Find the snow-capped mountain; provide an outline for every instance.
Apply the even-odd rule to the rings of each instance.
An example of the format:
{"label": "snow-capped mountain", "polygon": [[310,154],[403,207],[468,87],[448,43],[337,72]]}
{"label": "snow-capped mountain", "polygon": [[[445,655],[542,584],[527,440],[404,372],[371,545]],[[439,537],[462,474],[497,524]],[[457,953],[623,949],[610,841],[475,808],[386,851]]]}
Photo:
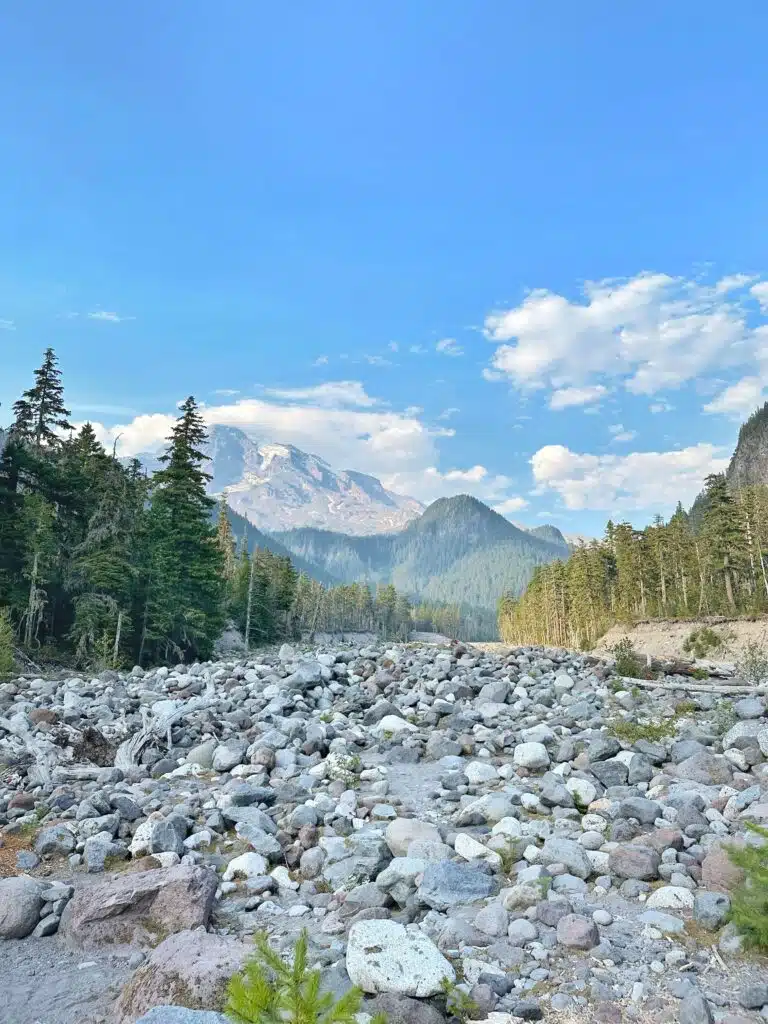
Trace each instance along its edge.
{"label": "snow-capped mountain", "polygon": [[[302,451],[292,445],[254,441],[239,428],[217,425],[211,428],[207,453],[212,460],[206,468],[212,477],[209,487],[211,494],[226,492],[229,506],[262,531],[270,532],[302,527],[315,527],[358,536],[399,530],[424,511],[424,506],[416,500],[389,492],[376,477],[349,470],[336,471],[320,457]],[[148,456],[139,458],[151,470],[157,468],[155,458]]]}

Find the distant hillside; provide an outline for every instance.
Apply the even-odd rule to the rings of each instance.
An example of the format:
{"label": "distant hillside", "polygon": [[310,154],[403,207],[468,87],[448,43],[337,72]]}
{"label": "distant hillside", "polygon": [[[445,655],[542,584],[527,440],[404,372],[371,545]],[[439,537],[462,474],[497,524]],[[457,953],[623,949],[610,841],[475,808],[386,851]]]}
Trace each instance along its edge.
{"label": "distant hillside", "polygon": [[388,582],[417,599],[458,605],[480,623],[484,638],[496,636],[496,610],[498,599],[505,593],[520,593],[527,584],[535,565],[548,562],[567,554],[567,544],[557,530],[552,529],[561,539],[556,543],[537,534],[520,529],[473,497],[461,495],[436,501],[419,517],[398,533],[365,537],[351,537],[333,532],[308,528],[286,531],[274,535],[290,552],[345,582],[366,581],[373,584]]}
{"label": "distant hillside", "polygon": [[234,536],[239,543],[244,534],[250,553],[256,548],[264,548],[271,551],[276,555],[289,556],[294,566],[298,572],[303,573],[326,586],[337,585],[341,581],[329,573],[323,568],[303,558],[288,550],[279,540],[260,531],[238,513],[228,507],[228,513]]}
{"label": "distant hillside", "polygon": [[[739,431],[737,444],[725,474],[729,489],[733,491],[756,485],[768,485],[768,401],[761,408],[756,410],[742,425]],[[703,489],[695,500],[690,511],[691,522],[697,527],[701,524],[706,506],[705,493]]]}

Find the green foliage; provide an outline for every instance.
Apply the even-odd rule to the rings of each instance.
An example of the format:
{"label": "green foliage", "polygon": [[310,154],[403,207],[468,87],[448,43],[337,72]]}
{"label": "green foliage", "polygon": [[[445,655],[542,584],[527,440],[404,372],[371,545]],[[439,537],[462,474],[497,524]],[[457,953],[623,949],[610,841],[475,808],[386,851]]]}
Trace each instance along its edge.
{"label": "green foliage", "polygon": [[296,942],[291,963],[287,963],[270,946],[265,932],[255,936],[255,951],[240,974],[234,976],[229,983],[226,1011],[228,1016],[239,1024],[355,1024],[355,1015],[360,1009],[363,994],[355,987],[336,1001],[331,993],[321,991],[322,971],[318,968],[310,968],[308,962],[308,937],[305,930]]}
{"label": "green foliage", "polygon": [[711,715],[711,721],[714,732],[719,736],[723,735],[731,729],[737,720],[737,715],[730,700],[722,699],[716,703]]}
{"label": "green foliage", "polygon": [[619,739],[631,744],[643,739],[648,741],[655,742],[674,735],[676,730],[676,723],[671,719],[658,722],[634,722],[622,719],[617,719],[608,723],[608,733]]}
{"label": "green foliage", "polygon": [[0,610],[0,679],[10,674],[14,668],[14,633],[10,617],[10,612],[6,607]]}
{"label": "green foliage", "polygon": [[747,827],[762,838],[763,842],[756,846],[748,845],[742,848],[732,846],[728,848],[728,853],[733,863],[745,872],[745,882],[733,893],[730,919],[743,937],[747,946],[768,952],[768,829],[747,822]]}
{"label": "green foliage", "polygon": [[624,637],[609,649],[615,660],[615,670],[617,674],[623,677],[636,678],[642,678],[642,673],[640,663],[631,638]]}
{"label": "green foliage", "polygon": [[478,1006],[471,996],[446,977],[441,980],[441,990],[444,997],[445,1007],[447,1014],[464,1024],[469,1020],[478,1017]]}
{"label": "green foliage", "polygon": [[766,645],[765,636],[759,641],[750,641],[745,644],[736,666],[738,675],[751,685],[756,686],[762,685],[768,678],[768,649]]}
{"label": "green foliage", "polygon": [[722,634],[709,627],[702,627],[691,632],[683,643],[682,649],[684,653],[690,654],[696,659],[706,658],[711,652],[723,651],[730,637]]}

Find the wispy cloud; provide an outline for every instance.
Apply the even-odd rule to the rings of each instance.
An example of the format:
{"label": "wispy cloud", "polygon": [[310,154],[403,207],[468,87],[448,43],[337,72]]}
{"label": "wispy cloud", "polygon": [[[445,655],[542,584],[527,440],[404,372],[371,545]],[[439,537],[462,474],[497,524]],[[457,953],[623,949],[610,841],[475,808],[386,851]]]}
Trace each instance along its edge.
{"label": "wispy cloud", "polygon": [[458,357],[463,355],[463,349],[455,339],[451,338],[444,338],[436,343],[435,347],[437,352],[450,357]]}
{"label": "wispy cloud", "polygon": [[364,358],[366,362],[373,366],[382,367],[387,367],[392,365],[391,361],[379,355],[365,355]]}
{"label": "wispy cloud", "polygon": [[13,331],[16,329],[14,321],[9,319],[0,318],[0,330],[4,330]]}
{"label": "wispy cloud", "polygon": [[136,319],[134,316],[121,316],[115,312],[102,310],[98,310],[87,313],[87,318],[94,320],[110,322],[116,323]]}
{"label": "wispy cloud", "polygon": [[137,410],[133,408],[105,403],[73,403],[68,403],[71,412],[79,414],[92,414],[110,416],[133,416],[137,415]]}
{"label": "wispy cloud", "polygon": [[220,388],[222,389],[214,389],[213,394],[225,397],[231,397],[241,393],[238,389],[237,389]]}
{"label": "wispy cloud", "polygon": [[652,403],[649,407],[650,412],[655,415],[658,414],[673,411],[675,407],[665,400],[660,400],[660,401]]}
{"label": "wispy cloud", "polygon": [[292,402],[308,403],[327,408],[340,408],[347,407],[368,408],[382,404],[379,400],[367,394],[364,387],[360,381],[333,381],[303,388],[266,388],[264,393],[275,399]]}
{"label": "wispy cloud", "polygon": [[609,427],[609,431],[612,436],[611,439],[611,443],[622,443],[631,441],[636,438],[638,432],[631,430],[625,430],[622,424],[614,424]]}
{"label": "wispy cloud", "polygon": [[399,351],[399,343],[395,341],[390,341],[388,344],[389,351],[396,353]]}
{"label": "wispy cloud", "polygon": [[315,366],[320,366],[327,365],[329,361],[329,357],[326,355],[321,355],[315,359],[312,365]]}
{"label": "wispy cloud", "polygon": [[550,409],[557,411],[571,407],[588,405],[599,400],[607,394],[607,388],[602,385],[590,385],[592,386],[562,388],[553,392],[550,399]]}
{"label": "wispy cloud", "polygon": [[448,420],[454,415],[460,412],[460,409],[456,407],[449,407],[444,410],[438,415],[437,420]]}
{"label": "wispy cloud", "polygon": [[412,354],[425,354],[427,350],[423,345],[418,344],[414,344],[409,347],[409,352]]}

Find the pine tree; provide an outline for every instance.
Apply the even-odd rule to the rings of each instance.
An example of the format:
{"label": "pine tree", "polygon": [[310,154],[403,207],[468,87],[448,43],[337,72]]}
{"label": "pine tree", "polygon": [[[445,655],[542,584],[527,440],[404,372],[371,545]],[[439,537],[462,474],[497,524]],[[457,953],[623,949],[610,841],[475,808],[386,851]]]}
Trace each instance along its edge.
{"label": "pine tree", "polygon": [[206,495],[205,486],[210,477],[204,470],[206,430],[194,398],[190,397],[182,404],[166,450],[160,461],[164,467],[153,477],[149,518],[149,580],[142,652],[144,658],[166,660],[172,656],[185,660],[208,657],[224,621],[222,556],[217,546],[210,515],[214,502]]}
{"label": "pine tree", "polygon": [[42,365],[35,372],[35,383],[33,387],[24,392],[22,398],[13,405],[16,419],[14,431],[20,439],[32,442],[37,449],[45,447],[55,448],[62,443],[61,432],[72,430],[67,418],[71,413],[64,407],[63,388],[55,354],[52,348],[46,348]]}
{"label": "pine tree", "polygon": [[743,526],[737,505],[728,490],[725,475],[713,474],[706,478],[706,506],[703,531],[706,553],[710,570],[715,581],[722,581],[728,610],[736,611],[736,584],[745,546]]}
{"label": "pine tree", "polygon": [[217,512],[216,535],[216,544],[221,554],[224,577],[230,585],[237,570],[236,548],[234,536],[228,512],[226,493],[223,493],[220,498]]}

